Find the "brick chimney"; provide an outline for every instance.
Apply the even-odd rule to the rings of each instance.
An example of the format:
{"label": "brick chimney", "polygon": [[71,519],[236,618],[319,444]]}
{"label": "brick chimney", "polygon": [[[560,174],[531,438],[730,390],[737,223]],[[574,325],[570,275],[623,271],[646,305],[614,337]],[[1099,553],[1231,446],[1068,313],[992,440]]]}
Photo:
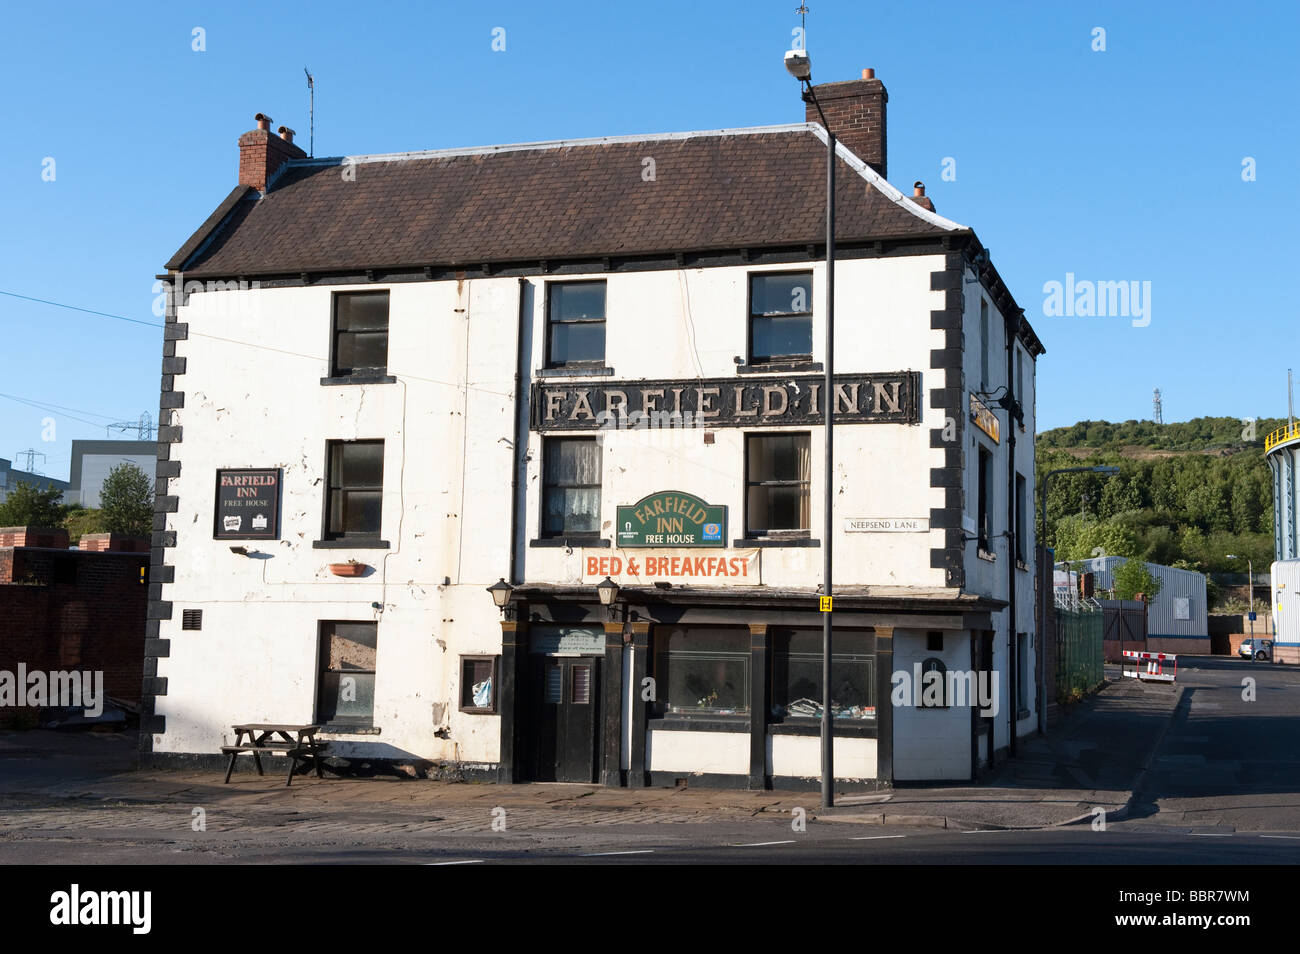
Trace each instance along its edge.
{"label": "brick chimney", "polygon": [[[863,69],[861,79],[815,85],[813,89],[834,135],[851,151],[883,177],[887,177],[886,118],[887,91],[872,69]],[[806,99],[806,121],[820,124],[821,120],[816,105]]]}
{"label": "brick chimney", "polygon": [[934,212],[935,208],[932,201],[925,193],[925,186],[923,182],[919,180],[914,183],[914,193],[912,199],[914,203],[929,211]]}
{"label": "brick chimney", "polygon": [[239,184],[251,186],[261,192],[265,192],[267,183],[282,166],[291,159],[306,158],[306,153],[293,143],[293,131],[280,126],[280,136],[270,132],[271,118],[259,112],[255,117],[257,128],[242,135],[238,142],[240,152],[239,173]]}

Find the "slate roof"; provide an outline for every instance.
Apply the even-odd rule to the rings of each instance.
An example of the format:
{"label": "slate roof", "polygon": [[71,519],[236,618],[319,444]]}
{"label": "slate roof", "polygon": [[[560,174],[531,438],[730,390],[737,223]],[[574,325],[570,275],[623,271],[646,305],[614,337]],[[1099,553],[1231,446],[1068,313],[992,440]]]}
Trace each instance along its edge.
{"label": "slate roof", "polygon": [[[400,267],[629,256],[818,243],[824,238],[825,132],[816,124],[786,126],[361,157],[293,160],[273,179],[264,195],[246,187],[237,188],[166,266],[196,279]],[[841,241],[905,238],[949,233],[965,228],[913,204],[841,145],[837,153],[837,238]]]}

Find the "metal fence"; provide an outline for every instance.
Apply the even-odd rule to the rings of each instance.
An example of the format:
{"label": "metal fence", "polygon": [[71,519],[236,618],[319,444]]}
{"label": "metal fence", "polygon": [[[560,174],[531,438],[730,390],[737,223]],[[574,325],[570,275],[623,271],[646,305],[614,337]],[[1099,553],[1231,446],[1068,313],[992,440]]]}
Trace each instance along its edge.
{"label": "metal fence", "polygon": [[1091,692],[1103,682],[1103,614],[1094,600],[1080,600],[1069,606],[1055,606],[1057,651],[1056,679],[1057,699],[1064,701]]}

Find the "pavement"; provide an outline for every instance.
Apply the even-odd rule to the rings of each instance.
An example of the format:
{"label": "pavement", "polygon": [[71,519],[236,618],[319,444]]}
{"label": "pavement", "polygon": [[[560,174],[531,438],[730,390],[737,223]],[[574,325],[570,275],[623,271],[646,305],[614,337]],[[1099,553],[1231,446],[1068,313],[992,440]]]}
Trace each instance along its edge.
{"label": "pavement", "polygon": [[[512,832],[531,832],[535,845],[559,845],[581,828],[585,837],[636,829],[683,832],[690,826],[733,826],[765,820],[788,828],[798,812],[851,836],[853,825],[964,832],[1088,828],[1102,809],[1108,823],[1137,819],[1144,825],[1223,826],[1242,831],[1300,831],[1300,668],[1205,658],[1183,662],[1177,687],[1113,678],[1099,692],[1070,708],[1047,736],[1020,740],[1017,758],[1002,761],[975,785],[903,785],[889,792],[840,795],[834,809],[822,811],[816,791],[746,791],[693,788],[621,789],[579,784],[498,785],[490,783],[300,777],[287,789],[279,772],[237,772],[227,786],[217,771],[134,770],[135,733],[39,730],[0,733],[0,841],[71,845],[88,831],[102,838],[184,845],[193,829],[248,842],[290,834],[297,839],[460,837],[469,840],[507,823]],[[1243,672],[1259,681],[1258,700],[1239,701]],[[1281,749],[1267,737],[1280,733],[1290,740]]]}

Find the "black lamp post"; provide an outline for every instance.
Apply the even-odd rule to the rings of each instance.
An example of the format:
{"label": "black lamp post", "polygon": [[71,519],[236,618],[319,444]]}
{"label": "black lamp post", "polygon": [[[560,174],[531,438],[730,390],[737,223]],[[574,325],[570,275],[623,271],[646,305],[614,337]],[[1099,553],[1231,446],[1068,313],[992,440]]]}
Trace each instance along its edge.
{"label": "black lamp post", "polygon": [[[785,66],[792,76],[804,85],[804,100],[815,105],[827,134],[826,189],[826,299],[823,403],[824,417],[824,508],[822,597],[832,598],[833,504],[833,429],[834,397],[833,374],[835,233],[834,228],[836,138],[821,108],[811,84],[811,61],[805,50],[789,50],[784,57]],[[832,682],[832,612],[823,611],[823,692],[821,730],[822,806],[830,809],[834,802]]]}

